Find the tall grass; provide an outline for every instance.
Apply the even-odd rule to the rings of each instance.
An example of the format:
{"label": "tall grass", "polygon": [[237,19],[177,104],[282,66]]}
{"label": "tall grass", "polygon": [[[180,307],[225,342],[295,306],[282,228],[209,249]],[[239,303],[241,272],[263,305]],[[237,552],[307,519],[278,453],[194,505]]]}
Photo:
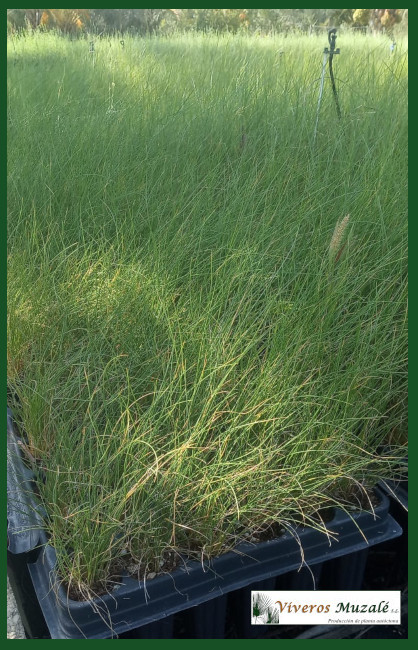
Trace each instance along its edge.
{"label": "tall grass", "polygon": [[324,38],[280,38],[185,36],[143,39],[97,39],[93,56],[86,41],[44,34],[8,39],[9,216],[8,373],[12,405],[40,471],[39,489],[47,512],[46,526],[56,547],[61,577],[79,592],[90,595],[110,582],[125,558],[140,565],[140,575],[161,570],[171,552],[203,559],[231,549],[246,532],[277,522],[288,528],[300,521],[320,527],[314,513],[326,506],[356,504],[361,491],[398,474],[406,443],[406,49],[400,44],[392,56],[386,39],[340,36],[341,53],[335,65],[343,117],[339,122],[327,80],[315,146],[313,136]]}

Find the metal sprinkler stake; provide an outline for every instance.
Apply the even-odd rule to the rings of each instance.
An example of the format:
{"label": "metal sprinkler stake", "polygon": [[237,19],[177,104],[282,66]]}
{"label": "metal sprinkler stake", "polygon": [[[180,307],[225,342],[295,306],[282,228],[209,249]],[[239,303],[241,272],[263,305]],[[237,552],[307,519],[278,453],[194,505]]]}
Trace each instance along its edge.
{"label": "metal sprinkler stake", "polygon": [[335,47],[336,33],[337,29],[333,28],[328,31],[328,38],[330,49],[326,48],[324,49],[324,53],[320,86],[317,109],[316,121],[315,125],[313,143],[315,143],[317,133],[320,109],[322,98],[324,85],[326,66],[329,59],[329,66],[331,82],[333,90],[334,97],[336,104],[338,117],[341,118],[341,112],[338,99],[333,72],[332,63],[333,56],[340,53],[340,49]]}
{"label": "metal sprinkler stake", "polygon": [[329,60],[329,67],[331,83],[337,111],[338,118],[341,119],[341,110],[339,104],[338,96],[336,88],[335,83],[332,64],[334,54],[340,54],[340,48],[335,49],[336,33],[337,30],[335,28],[328,31],[328,37],[330,45]]}

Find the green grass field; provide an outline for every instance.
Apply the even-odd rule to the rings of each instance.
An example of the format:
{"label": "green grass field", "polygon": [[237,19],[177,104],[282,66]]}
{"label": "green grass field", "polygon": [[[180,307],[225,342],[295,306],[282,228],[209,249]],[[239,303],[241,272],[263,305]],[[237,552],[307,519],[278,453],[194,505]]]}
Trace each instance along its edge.
{"label": "green grass field", "polygon": [[399,43],[391,56],[388,39],[340,34],[341,54],[333,61],[343,118],[338,121],[329,79],[325,81],[317,138],[313,139],[325,37],[186,36],[154,38],[95,39],[95,54],[89,53],[89,41],[44,34],[8,38],[8,375],[10,404],[26,438],[27,457],[45,481],[38,481],[47,516],[45,523],[57,552],[62,579],[85,597],[105,588],[123,560],[140,564],[141,576],[160,570],[170,550],[198,558],[214,556],[235,546],[246,532],[278,522],[286,528],[299,521],[321,528],[316,512],[329,505],[352,506],[377,480],[399,475],[399,459],[406,455],[407,293],[407,43]]}

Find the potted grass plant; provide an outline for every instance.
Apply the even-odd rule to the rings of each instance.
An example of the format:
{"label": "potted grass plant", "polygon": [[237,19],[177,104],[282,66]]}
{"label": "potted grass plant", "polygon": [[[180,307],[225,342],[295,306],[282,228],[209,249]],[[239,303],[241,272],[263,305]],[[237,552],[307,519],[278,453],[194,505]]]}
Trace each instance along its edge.
{"label": "potted grass plant", "polygon": [[[32,553],[27,556],[27,567],[38,602],[31,603],[32,616],[26,611],[27,629],[33,630],[33,615],[41,607],[51,638],[118,638],[126,632],[142,628],[146,636],[172,635],[173,614],[192,610],[199,623],[194,623],[197,635],[216,637],[225,626],[226,604],[225,595],[238,593],[248,586],[260,586],[273,589],[278,575],[297,573],[292,582],[294,588],[315,588],[316,573],[336,558],[347,557],[349,566],[341,565],[338,586],[345,589],[361,585],[367,548],[401,535],[402,530],[389,513],[389,499],[380,491],[357,493],[364,498],[356,509],[353,503],[335,509],[335,503],[325,509],[318,509],[313,517],[303,518],[295,514],[280,525],[275,522],[248,529],[236,528],[227,545],[214,557],[197,557],[196,553],[167,550],[153,572],[148,565],[135,564],[122,552],[110,578],[106,582],[83,593],[64,581],[57,551],[51,541],[47,515],[42,510],[34,490],[34,473],[23,462],[24,443],[15,436],[9,413],[8,422],[9,477],[8,488],[8,527],[10,551],[15,554]],[[308,580],[297,572],[304,566],[310,573]],[[65,549],[66,561],[71,557],[71,550]],[[246,636],[253,632],[244,626]],[[212,621],[216,609],[217,619]]]}
{"label": "potted grass plant", "polygon": [[[340,97],[345,113],[337,126],[324,101],[314,149],[311,145],[317,93],[312,94],[314,40],[288,41],[286,54],[276,60],[278,40],[176,36],[168,40],[135,38],[97,43],[93,61],[84,41],[37,33],[9,40],[9,102],[8,397],[18,438],[10,454],[12,474],[20,468],[10,494],[9,543],[30,531],[39,554],[27,564],[53,638],[109,638],[132,626],[148,623],[301,566],[315,567],[329,558],[361,550],[401,531],[387,511],[386,496],[372,492],[377,482],[401,479],[406,448],[406,386],[407,318],[405,150],[406,110],[400,93],[406,81],[402,56],[382,60],[383,51],[354,38],[355,70],[345,67],[353,93]],[[364,108],[364,95],[373,98],[373,114]],[[383,73],[370,75],[365,60]],[[33,129],[33,114],[45,117]],[[18,519],[23,502],[27,521]],[[337,65],[349,66],[342,54]]]}

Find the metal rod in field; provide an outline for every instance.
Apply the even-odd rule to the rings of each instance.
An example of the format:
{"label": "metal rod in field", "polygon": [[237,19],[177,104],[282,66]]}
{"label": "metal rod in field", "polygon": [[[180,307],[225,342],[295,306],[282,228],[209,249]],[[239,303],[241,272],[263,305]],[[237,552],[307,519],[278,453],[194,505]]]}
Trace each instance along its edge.
{"label": "metal rod in field", "polygon": [[322,72],[318,102],[316,120],[314,132],[313,142],[315,145],[319,120],[320,109],[324,85],[325,73],[327,62],[329,63],[330,78],[338,117],[341,118],[341,114],[335,82],[332,65],[333,56],[340,53],[340,49],[335,47],[337,29],[333,28],[328,31],[328,38],[330,49],[326,48],[324,50],[324,54]]}
{"label": "metal rod in field", "polygon": [[328,34],[330,46],[329,61],[329,69],[331,82],[337,113],[339,119],[341,119],[341,111],[339,103],[338,94],[336,88],[334,76],[333,71],[333,58],[334,54],[339,54],[340,50],[335,48],[336,34],[336,28],[329,30]]}

